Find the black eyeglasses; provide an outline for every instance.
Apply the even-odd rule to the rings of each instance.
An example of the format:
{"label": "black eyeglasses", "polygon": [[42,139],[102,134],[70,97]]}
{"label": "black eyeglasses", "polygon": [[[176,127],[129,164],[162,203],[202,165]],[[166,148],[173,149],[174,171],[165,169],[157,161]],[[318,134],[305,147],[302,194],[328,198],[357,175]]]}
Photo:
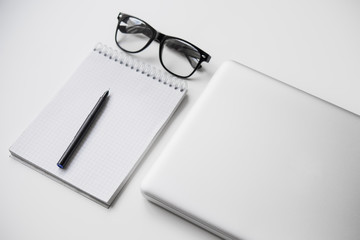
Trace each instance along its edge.
{"label": "black eyeglasses", "polygon": [[115,40],[118,47],[125,51],[131,53],[137,53],[148,47],[154,40],[160,43],[159,55],[162,66],[169,72],[178,77],[185,78],[190,77],[195,71],[201,67],[201,63],[210,61],[211,56],[196,46],[182,39],[176,37],[168,36],[157,31],[143,20],[123,13],[119,13],[118,18],[118,24],[116,29]]}

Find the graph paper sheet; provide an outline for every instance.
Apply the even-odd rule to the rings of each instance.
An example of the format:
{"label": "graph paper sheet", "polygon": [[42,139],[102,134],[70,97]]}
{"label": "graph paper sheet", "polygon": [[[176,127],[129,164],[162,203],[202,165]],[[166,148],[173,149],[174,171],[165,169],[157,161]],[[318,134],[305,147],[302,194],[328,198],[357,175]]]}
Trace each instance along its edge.
{"label": "graph paper sheet", "polygon": [[[86,196],[97,201],[108,208],[144,154],[175,110],[185,95],[186,89],[180,88],[173,82],[167,83],[160,79],[155,79],[148,74],[114,60],[94,50],[83,62],[66,84],[10,148],[11,154],[21,161],[55,179]],[[65,169],[60,169],[56,164],[72,140],[78,130],[102,94],[110,88],[110,94],[105,105],[102,110]]]}

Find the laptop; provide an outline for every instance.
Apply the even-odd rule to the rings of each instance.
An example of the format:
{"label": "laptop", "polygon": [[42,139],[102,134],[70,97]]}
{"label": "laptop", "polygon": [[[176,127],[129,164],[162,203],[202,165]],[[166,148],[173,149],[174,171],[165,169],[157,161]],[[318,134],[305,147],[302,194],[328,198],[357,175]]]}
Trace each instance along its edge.
{"label": "laptop", "polygon": [[340,239],[355,240],[360,239],[360,117],[354,114],[233,61],[227,61],[221,65],[183,123],[142,182],[142,193],[150,201],[225,239],[260,240],[268,239],[285,240],[336,240]]}

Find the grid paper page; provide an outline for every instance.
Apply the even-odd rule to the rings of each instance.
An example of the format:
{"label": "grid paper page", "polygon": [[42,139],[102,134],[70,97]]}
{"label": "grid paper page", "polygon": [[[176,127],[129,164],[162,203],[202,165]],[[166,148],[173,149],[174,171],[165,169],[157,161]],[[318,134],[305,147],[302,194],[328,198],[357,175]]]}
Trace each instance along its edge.
{"label": "grid paper page", "polygon": [[[136,164],[144,154],[155,137],[175,110],[185,95],[185,91],[176,90],[149,77],[104,56],[96,52],[92,52],[83,62],[63,88],[17,140],[10,149],[11,153],[29,164],[62,181],[103,203],[109,205],[126,181]],[[102,94],[110,88],[110,94],[102,110],[65,169],[60,169],[56,164],[72,140],[78,130]]]}

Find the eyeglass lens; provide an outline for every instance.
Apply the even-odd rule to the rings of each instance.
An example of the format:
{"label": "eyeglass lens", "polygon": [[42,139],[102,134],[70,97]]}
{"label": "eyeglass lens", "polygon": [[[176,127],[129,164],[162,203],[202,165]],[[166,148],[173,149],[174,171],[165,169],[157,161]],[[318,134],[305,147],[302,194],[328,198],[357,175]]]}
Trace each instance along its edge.
{"label": "eyeglass lens", "polygon": [[197,66],[200,60],[200,53],[191,45],[179,39],[168,38],[164,41],[163,46],[161,53],[161,60],[165,68],[169,71],[181,76],[187,76],[191,74]]}
{"label": "eyeglass lens", "polygon": [[149,42],[154,34],[152,30],[148,27],[146,23],[136,18],[132,17],[129,17],[124,19],[119,23],[116,36],[116,40],[120,47],[129,52],[137,52],[142,50]]}
{"label": "eyeglass lens", "polygon": [[[187,77],[193,73],[198,65],[201,58],[201,55],[195,47],[188,43],[180,39],[170,37],[165,39],[161,45],[160,54],[160,60],[165,68],[170,72],[181,77]],[[144,49],[154,37],[155,32],[144,22],[139,19],[132,17],[126,17],[119,22],[116,35],[117,44],[124,50],[133,53],[138,52]]]}

